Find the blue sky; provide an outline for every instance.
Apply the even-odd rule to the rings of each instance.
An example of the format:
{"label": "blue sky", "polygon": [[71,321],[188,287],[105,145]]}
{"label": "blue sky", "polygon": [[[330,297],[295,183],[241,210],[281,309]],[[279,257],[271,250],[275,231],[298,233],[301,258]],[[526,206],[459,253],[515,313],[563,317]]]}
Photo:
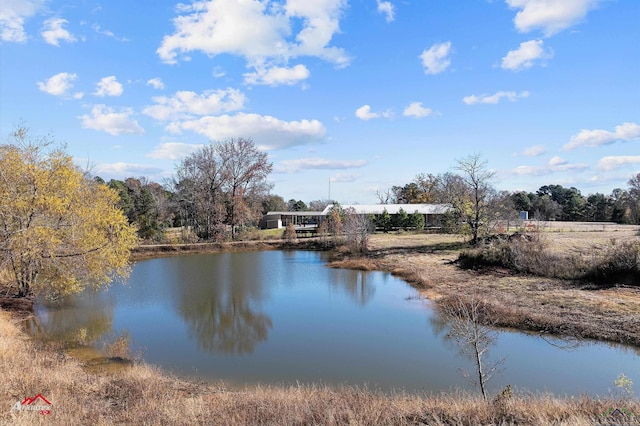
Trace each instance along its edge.
{"label": "blue sky", "polygon": [[496,175],[494,184],[498,189],[534,191],[546,183],[577,187],[585,194],[627,187],[627,180],[640,170],[640,2],[634,0],[235,0],[133,2],[121,0],[2,0],[0,7],[0,132],[5,139],[17,126],[26,125],[34,136],[48,134],[65,145],[79,165],[106,179],[144,176],[159,182],[172,176],[176,163],[203,144],[232,137],[249,137],[268,154],[274,165],[272,192],[288,199],[316,200],[330,197],[344,203],[375,203],[375,191],[410,182],[417,174],[452,172],[456,160],[480,152]]}

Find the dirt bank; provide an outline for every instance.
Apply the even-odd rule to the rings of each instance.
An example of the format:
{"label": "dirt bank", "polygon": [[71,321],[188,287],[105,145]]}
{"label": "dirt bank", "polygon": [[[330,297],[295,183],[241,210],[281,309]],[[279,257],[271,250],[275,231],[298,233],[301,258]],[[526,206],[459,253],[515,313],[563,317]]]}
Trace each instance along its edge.
{"label": "dirt bank", "polygon": [[301,249],[313,250],[322,248],[318,239],[312,238],[306,238],[290,241],[279,240],[257,241],[246,241],[224,242],[181,244],[169,244],[141,245],[134,249],[131,254],[131,260],[133,261],[166,256],[171,256],[187,254],[212,253],[242,251],[275,250],[287,250]]}

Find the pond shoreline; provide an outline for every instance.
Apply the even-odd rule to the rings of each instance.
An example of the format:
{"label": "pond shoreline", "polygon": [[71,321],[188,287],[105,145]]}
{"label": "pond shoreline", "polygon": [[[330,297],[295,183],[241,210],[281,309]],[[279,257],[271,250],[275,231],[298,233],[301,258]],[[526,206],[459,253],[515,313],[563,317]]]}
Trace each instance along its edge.
{"label": "pond shoreline", "polygon": [[[360,387],[347,386],[331,387],[322,385],[266,386],[249,387],[238,391],[231,391],[223,384],[212,384],[179,378],[145,363],[134,363],[116,370],[96,370],[75,358],[29,338],[15,319],[11,319],[7,312],[0,310],[0,364],[4,366],[3,379],[0,383],[0,404],[6,408],[0,411],[0,424],[28,425],[45,423],[50,424],[207,424],[236,425],[254,424],[273,425],[289,424],[380,425],[452,424],[459,425],[497,424],[575,425],[582,424],[637,424],[640,401],[619,391],[603,397],[575,396],[560,397],[549,394],[535,394],[515,388],[491,395],[487,402],[475,393],[458,391],[443,393],[385,393]],[[17,402],[40,395],[52,404],[46,416],[27,410],[20,411],[10,410]],[[623,410],[626,422],[609,414],[616,408]]]}
{"label": "pond shoreline", "polygon": [[[460,250],[467,245],[460,236],[435,234],[374,234],[371,239],[369,252],[364,255],[354,255],[334,249],[334,258],[327,267],[389,272],[405,281],[418,290],[422,296],[434,302],[436,306],[449,306],[454,298],[467,296],[472,292],[483,298],[489,309],[490,321],[497,326],[538,333],[611,342],[640,347],[640,288],[617,287],[595,291],[581,283],[564,280],[519,275],[501,268],[488,268],[482,271],[461,270],[455,263]],[[132,260],[188,254],[265,250],[332,250],[318,238],[306,238],[290,241],[278,240],[169,245],[139,246],[132,254]]]}
{"label": "pond shoreline", "polygon": [[[486,303],[489,322],[493,325],[531,332],[582,339],[589,339],[640,347],[640,288],[622,286],[595,290],[586,283],[517,274],[503,268],[486,268],[480,271],[463,270],[456,265],[457,257],[464,245],[462,241],[442,236],[426,236],[414,235],[394,236],[377,235],[372,238],[370,251],[364,256],[345,255],[329,264],[329,267],[387,271],[403,279],[420,291],[422,295],[441,307],[450,307],[455,298],[475,295]],[[579,239],[585,235],[576,233],[575,239]],[[590,241],[590,234],[586,234],[585,241]]]}
{"label": "pond shoreline", "polygon": [[179,244],[165,244],[141,245],[132,250],[130,258],[133,261],[163,257],[190,254],[219,253],[223,252],[246,251],[275,250],[327,250],[318,238],[305,238],[291,241],[279,240],[244,241]]}
{"label": "pond shoreline", "polygon": [[[19,327],[19,317],[8,315],[3,308],[0,312],[0,361],[7,372],[0,385],[0,403],[10,408],[18,400],[41,394],[52,403],[51,413],[44,421],[51,424],[117,423],[202,424],[213,422],[220,424],[458,424],[465,425],[488,424],[583,424],[620,423],[620,419],[607,417],[613,408],[620,408],[627,417],[627,424],[637,424],[640,413],[640,401],[617,390],[607,397],[569,396],[564,397],[515,391],[490,396],[489,401],[484,401],[477,395],[465,392],[434,394],[407,394],[401,391],[391,395],[354,387],[331,388],[326,386],[260,387],[230,392],[225,386],[184,380],[145,364],[137,363],[114,372],[89,372],[82,362],[51,347],[43,346],[27,336]],[[480,288],[482,295],[494,290],[495,299],[501,303],[510,286],[518,285],[540,293],[551,291],[554,298],[562,295],[558,291],[585,291],[547,282],[547,287],[534,287],[542,284],[531,277],[516,277],[497,270],[483,273],[463,271],[451,263],[463,243],[461,239],[429,235],[382,236],[373,237],[370,254],[366,257],[351,257],[339,252],[328,266],[392,272],[420,290],[423,295],[439,303],[449,295],[462,294],[472,286]],[[187,248],[143,248],[132,255],[132,260],[195,253],[211,253],[234,250],[323,249],[318,241],[303,241],[291,243],[282,241],[203,245]],[[12,411],[0,410],[0,423],[33,424],[38,413]],[[615,291],[625,292],[629,289],[613,289],[608,297],[617,297]],[[640,299],[636,291],[628,296]]]}

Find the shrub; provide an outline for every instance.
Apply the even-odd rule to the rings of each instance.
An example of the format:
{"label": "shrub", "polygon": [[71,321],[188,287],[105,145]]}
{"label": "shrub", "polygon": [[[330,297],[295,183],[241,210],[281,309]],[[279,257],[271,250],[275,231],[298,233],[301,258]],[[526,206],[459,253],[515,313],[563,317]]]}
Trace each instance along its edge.
{"label": "shrub", "polygon": [[640,285],[640,241],[630,241],[617,244],[613,240],[610,245],[606,247],[595,255],[593,266],[585,275],[584,278],[595,283],[605,285],[610,285],[620,283],[634,285]]}
{"label": "shrub", "polygon": [[285,230],[283,233],[283,237],[286,241],[291,242],[297,240],[297,233],[296,233],[294,225],[292,223],[288,223],[286,226]]}
{"label": "shrub", "polygon": [[493,237],[484,246],[463,251],[458,258],[458,262],[461,267],[467,269],[477,269],[494,266],[507,268],[516,272],[551,278],[582,280],[601,286],[612,286],[617,284],[640,285],[640,241],[631,241],[618,244],[614,241],[599,250],[593,250],[588,255],[583,254],[563,256],[548,251],[548,245],[541,233],[532,234],[515,234],[508,237]]}

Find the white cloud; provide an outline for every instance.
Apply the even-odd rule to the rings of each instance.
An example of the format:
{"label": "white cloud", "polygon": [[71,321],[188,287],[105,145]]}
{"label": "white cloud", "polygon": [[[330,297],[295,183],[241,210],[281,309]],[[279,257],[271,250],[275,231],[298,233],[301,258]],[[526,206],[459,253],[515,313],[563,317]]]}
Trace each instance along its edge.
{"label": "white cloud", "polygon": [[176,142],[167,142],[162,144],[149,154],[147,156],[151,158],[158,159],[170,160],[174,161],[181,160],[204,146],[201,144],[191,144]]}
{"label": "white cloud", "polygon": [[171,123],[167,126],[167,130],[174,133],[179,133],[186,130],[204,135],[213,140],[221,140],[239,136],[252,138],[260,149],[269,150],[281,149],[293,146],[320,142],[326,136],[326,129],[320,121],[316,120],[284,121],[271,116],[265,116],[254,114],[239,113],[234,115],[207,116],[192,120]]}
{"label": "white cloud", "polygon": [[226,74],[226,73],[223,68],[219,67],[221,66],[217,66],[212,69],[212,76],[215,78],[221,78],[225,76]]}
{"label": "white cloud", "polygon": [[540,176],[549,175],[557,172],[568,171],[576,172],[583,171],[588,167],[583,164],[576,164],[574,165],[567,165],[564,167],[536,166],[518,166],[511,171],[516,175],[523,176]]}
{"label": "white cloud", "polygon": [[422,106],[422,102],[413,102],[408,106],[407,106],[403,112],[403,116],[410,116],[419,118],[422,117],[426,117],[432,114],[432,109],[428,108]]}
{"label": "white cloud", "polygon": [[594,130],[582,130],[576,135],[572,136],[569,142],[561,148],[566,151],[574,149],[583,146],[594,147],[612,144],[618,141],[627,142],[637,139],[640,139],[640,125],[629,122],[624,122],[623,124],[616,126],[613,132],[598,129]]}
{"label": "white cloud", "polygon": [[502,59],[501,68],[516,71],[520,71],[532,67],[536,60],[542,60],[550,58],[553,56],[553,52],[550,50],[545,51],[543,40],[532,40],[521,43],[518,49],[510,51]]}
{"label": "white cloud", "polygon": [[546,153],[546,149],[544,145],[533,145],[533,146],[525,148],[521,153],[514,154],[517,156],[521,156],[534,157],[539,156],[545,153]]}
{"label": "white cloud", "polygon": [[640,156],[630,156],[607,156],[600,159],[596,167],[598,169],[608,171],[614,170],[620,168],[626,167],[630,165],[640,164]]}
{"label": "white cloud", "polygon": [[523,165],[515,167],[511,172],[517,175],[537,175],[541,174],[540,171],[540,167],[532,166],[528,166]]}
{"label": "white cloud", "polygon": [[173,97],[162,96],[153,98],[153,101],[157,104],[144,108],[143,113],[153,118],[161,121],[187,119],[192,119],[196,116],[201,116],[236,111],[241,110],[244,106],[246,99],[245,95],[237,89],[230,88],[211,91],[206,91],[201,94],[190,91],[177,91]]}
{"label": "white cloud", "polygon": [[301,56],[314,56],[333,63],[339,66],[347,66],[349,59],[344,50],[330,45],[333,35],[339,31],[339,21],[344,10],[347,6],[347,0],[289,0],[284,4],[276,2],[256,0],[204,0],[194,2],[190,5],[180,4],[177,9],[179,15],[173,20],[175,32],[164,37],[157,53],[165,63],[177,63],[178,55],[198,51],[210,56],[227,53],[245,57],[250,65],[263,65],[266,61],[284,63],[291,58]]}
{"label": "white cloud", "polygon": [[568,161],[557,156],[553,156],[546,165],[540,166],[519,166],[513,169],[511,172],[517,175],[525,176],[529,175],[536,176],[547,175],[560,172],[580,172],[585,170],[589,167],[585,164],[579,163],[573,164],[568,162]]}
{"label": "white cloud", "polygon": [[387,111],[379,113],[375,113],[371,111],[370,105],[364,105],[355,111],[355,115],[362,120],[367,121],[371,119],[384,117],[385,118],[389,118],[393,116],[393,114],[391,111]]}
{"label": "white cloud", "polygon": [[103,177],[124,178],[134,176],[146,176],[157,175],[163,172],[162,169],[152,166],[140,164],[121,162],[117,162],[115,163],[103,163],[96,166],[92,169],[93,174]]}
{"label": "white cloud", "polygon": [[294,173],[303,170],[315,169],[328,170],[350,169],[363,167],[368,164],[366,160],[333,160],[322,158],[301,158],[303,159],[284,160],[277,164],[274,170],[278,173]]}
{"label": "white cloud", "polygon": [[492,95],[486,95],[484,94],[479,96],[473,95],[468,96],[463,98],[463,102],[468,105],[481,104],[496,104],[500,102],[504,98],[511,102],[515,102],[519,99],[526,98],[529,96],[529,92],[523,91],[519,93],[512,91],[500,91]]}
{"label": "white cloud", "polygon": [[76,73],[70,73],[62,72],[51,77],[44,82],[37,82],[37,85],[41,91],[45,92],[51,95],[60,96],[66,95],[69,90],[73,87],[73,82],[78,78]]}
{"label": "white cloud", "polygon": [[436,74],[445,71],[451,63],[449,56],[451,49],[451,42],[447,42],[445,43],[435,44],[429,49],[424,51],[419,57],[421,58],[426,74]]}
{"label": "white cloud", "polygon": [[122,84],[118,82],[115,76],[110,76],[102,78],[97,84],[96,90],[93,94],[100,97],[109,96],[120,96],[123,92],[123,88]]}
{"label": "white cloud", "polygon": [[103,30],[100,25],[96,24],[92,24],[92,28],[96,33],[112,38],[116,39],[116,40],[124,42],[129,41],[126,37],[119,37],[115,35],[112,31],[108,30]]}
{"label": "white cloud", "polygon": [[86,114],[81,116],[83,127],[100,131],[103,131],[115,136],[123,134],[143,134],[144,130],[137,121],[131,118],[133,114],[133,110],[129,108],[124,108],[119,111],[101,104],[97,104],[92,107],[91,115]]}
{"label": "white cloud", "polygon": [[67,20],[60,18],[52,18],[45,21],[43,25],[43,29],[41,34],[44,39],[47,43],[55,46],[59,46],[59,41],[74,42],[78,40],[67,30],[62,27],[69,22]]}
{"label": "white cloud", "polygon": [[244,74],[246,84],[265,85],[275,86],[282,85],[293,85],[309,77],[310,73],[306,66],[299,64],[291,68],[285,67],[279,67],[275,66],[270,68],[257,67],[255,72]]}
{"label": "white cloud", "polygon": [[521,32],[527,32],[540,28],[546,36],[550,36],[574,25],[584,19],[588,12],[596,7],[601,0],[506,0],[508,6],[515,9],[519,9],[514,19],[514,23],[517,29]]}
{"label": "white cloud", "polygon": [[558,156],[555,156],[551,158],[549,162],[549,166],[553,167],[562,166],[568,164],[568,161]]}
{"label": "white cloud", "polygon": [[386,21],[389,22],[395,21],[394,20],[395,9],[394,6],[391,2],[387,1],[376,0],[377,2],[377,8],[378,12],[383,13],[386,17]]}
{"label": "white cloud", "polygon": [[374,118],[378,118],[380,115],[376,113],[372,113],[370,105],[363,105],[362,107],[358,108],[355,112],[356,117],[360,118],[362,120],[369,120]]}
{"label": "white cloud", "polygon": [[3,0],[0,9],[0,40],[8,42],[25,42],[27,39],[27,35],[24,30],[24,25],[25,21],[38,13],[41,9],[45,2],[44,0]]}
{"label": "white cloud", "polygon": [[146,84],[153,87],[155,89],[159,90],[163,90],[165,87],[163,82],[161,78],[152,78],[147,81]]}

